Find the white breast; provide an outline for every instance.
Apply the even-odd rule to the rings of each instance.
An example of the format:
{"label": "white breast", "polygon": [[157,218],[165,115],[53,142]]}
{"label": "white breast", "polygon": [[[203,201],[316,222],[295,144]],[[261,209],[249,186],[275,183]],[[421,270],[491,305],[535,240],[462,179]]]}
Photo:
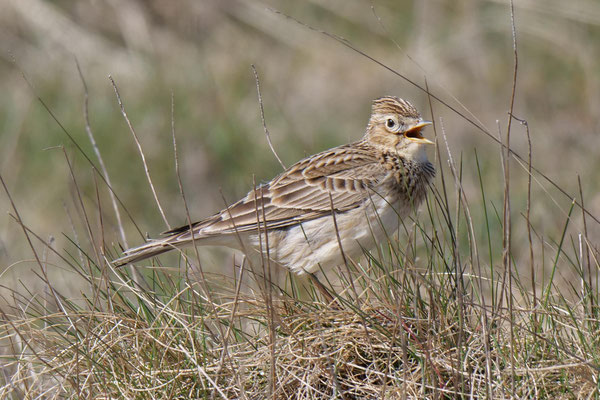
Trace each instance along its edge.
{"label": "white breast", "polygon": [[[343,264],[342,249],[346,259],[358,259],[363,253],[363,249],[371,249],[379,243],[394,235],[401,221],[412,210],[406,205],[399,205],[399,196],[395,190],[388,190],[388,194],[383,196],[373,193],[365,202],[363,206],[343,213],[336,213],[335,222],[332,215],[328,215],[279,231],[275,231],[269,234],[269,256],[276,262],[298,274],[318,271],[320,266],[325,268]],[[254,236],[253,245],[258,247],[258,237]],[[263,250],[266,245],[263,240]]]}

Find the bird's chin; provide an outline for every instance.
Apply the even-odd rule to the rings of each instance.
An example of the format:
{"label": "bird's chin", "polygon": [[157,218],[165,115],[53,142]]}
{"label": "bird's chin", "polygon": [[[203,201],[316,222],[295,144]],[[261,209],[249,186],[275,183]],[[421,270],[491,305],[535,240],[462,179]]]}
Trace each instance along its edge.
{"label": "bird's chin", "polygon": [[425,143],[421,143],[412,141],[407,144],[398,150],[398,153],[408,159],[412,160],[416,162],[424,162],[428,161],[426,150],[427,145],[426,147]]}

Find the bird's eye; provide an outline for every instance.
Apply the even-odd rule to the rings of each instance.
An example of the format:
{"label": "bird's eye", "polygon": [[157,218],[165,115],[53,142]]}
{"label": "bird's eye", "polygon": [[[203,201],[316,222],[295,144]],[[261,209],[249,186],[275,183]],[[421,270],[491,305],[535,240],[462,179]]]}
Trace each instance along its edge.
{"label": "bird's eye", "polygon": [[393,119],[389,118],[388,120],[387,118],[386,124],[388,128],[391,128],[389,129],[395,128],[396,124],[396,123]]}

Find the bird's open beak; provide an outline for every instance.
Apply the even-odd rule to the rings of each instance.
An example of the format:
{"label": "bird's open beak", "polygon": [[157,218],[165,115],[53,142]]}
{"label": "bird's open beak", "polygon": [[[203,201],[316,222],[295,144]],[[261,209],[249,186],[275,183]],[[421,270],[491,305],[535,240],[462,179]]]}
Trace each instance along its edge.
{"label": "bird's open beak", "polygon": [[422,121],[417,124],[411,127],[411,128],[404,132],[404,136],[409,139],[416,142],[424,144],[434,144],[434,142],[427,139],[421,135],[421,129],[427,126],[432,124],[432,122],[426,121]]}

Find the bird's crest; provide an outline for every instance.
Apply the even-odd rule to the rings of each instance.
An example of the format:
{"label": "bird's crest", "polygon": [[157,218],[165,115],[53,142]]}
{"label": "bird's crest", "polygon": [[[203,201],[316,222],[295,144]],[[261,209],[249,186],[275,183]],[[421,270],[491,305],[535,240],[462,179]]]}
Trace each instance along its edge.
{"label": "bird's crest", "polygon": [[386,96],[377,99],[373,101],[372,110],[372,114],[397,114],[406,117],[411,117],[416,119],[420,118],[420,114],[414,106],[405,100],[399,98],[394,96]]}

